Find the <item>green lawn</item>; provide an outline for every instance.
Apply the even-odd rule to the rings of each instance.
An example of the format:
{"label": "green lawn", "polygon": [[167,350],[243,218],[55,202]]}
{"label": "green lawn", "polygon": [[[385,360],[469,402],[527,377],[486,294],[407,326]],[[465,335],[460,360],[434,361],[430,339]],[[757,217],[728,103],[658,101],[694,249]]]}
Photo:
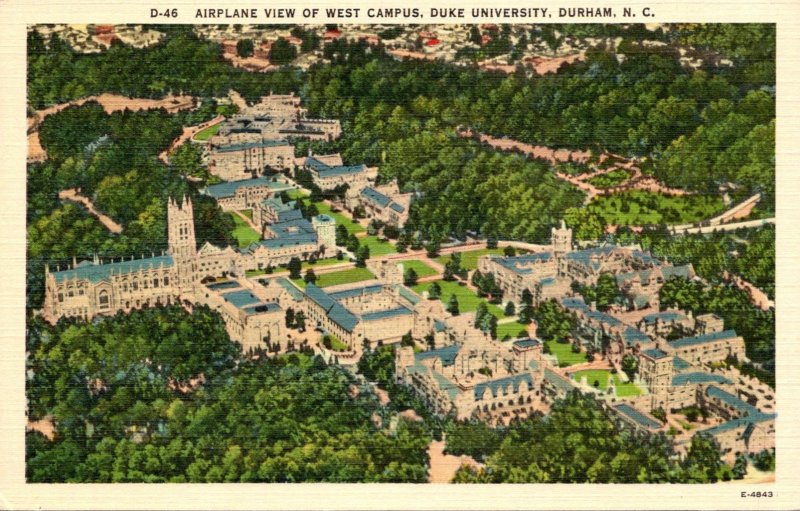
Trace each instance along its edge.
{"label": "green lawn", "polygon": [[260,240],[260,234],[254,230],[242,219],[236,214],[229,213],[235,224],[235,228],[233,232],[234,237],[238,240],[239,246],[241,248],[247,247],[252,243]]}
{"label": "green lawn", "polygon": [[[352,283],[374,279],[374,275],[367,269],[354,267],[349,269],[319,275],[316,284],[319,287],[326,287],[343,284]],[[293,282],[302,288],[306,285],[302,278],[300,279],[293,279]]]}
{"label": "green lawn", "polygon": [[574,373],[574,378],[578,383],[585,374],[588,384],[592,386],[596,379],[599,383],[599,390],[606,391],[608,380],[609,375],[613,376],[613,379],[618,397],[627,397],[640,395],[640,390],[632,383],[621,383],[618,374],[613,374],[608,370],[585,370]]}
{"label": "green lawn", "polygon": [[[302,270],[303,274],[308,268],[315,268],[331,266],[337,264],[347,264],[348,260],[339,260],[335,258],[319,259],[316,263],[312,264],[307,261],[302,261]],[[257,276],[266,274],[266,270],[262,269],[260,270],[246,270],[246,276]],[[273,274],[281,274],[289,271],[284,267],[278,267],[273,269]]]}
{"label": "green lawn", "polygon": [[518,334],[521,332],[525,332],[525,337],[528,337],[527,330],[527,325],[520,324],[516,321],[511,321],[513,322],[499,324],[497,328],[497,338],[501,340],[505,337],[509,336],[511,340],[518,338]]}
{"label": "green lawn", "polygon": [[370,257],[377,257],[389,254],[398,253],[394,245],[387,241],[381,241],[375,236],[367,236],[365,237],[359,238],[360,245],[369,247],[370,253]]}
{"label": "green lawn", "polygon": [[[461,252],[461,267],[470,270],[477,269],[478,260],[481,256],[488,255],[503,255],[503,248],[495,248],[493,249],[481,249],[470,251]],[[444,255],[436,258],[435,260],[444,266],[450,259],[450,255]]]}
{"label": "green lawn", "polygon": [[[479,303],[485,300],[477,296],[471,289],[466,286],[460,286],[455,282],[450,282],[441,280],[437,280],[442,290],[440,298],[446,305],[450,298],[451,294],[455,294],[459,303],[459,308],[460,312],[471,312],[476,310]],[[504,318],[503,310],[496,305],[486,302],[488,307],[488,311],[497,318]],[[433,282],[427,282],[414,286],[412,289],[419,294],[429,289]]]}
{"label": "green lawn", "polygon": [[406,260],[402,261],[404,272],[410,270],[408,269],[413,268],[417,275],[417,276],[421,278],[435,275],[438,273],[433,268],[419,260]]}
{"label": "green lawn", "polygon": [[725,208],[720,197],[704,195],[670,196],[657,193],[638,190],[634,190],[607,196],[596,197],[587,207],[589,211],[600,216],[606,224],[625,225],[640,225],[675,224],[696,222],[708,219],[722,212]]}
{"label": "green lawn", "polygon": [[346,351],[350,348],[335,335],[331,334],[327,334],[326,336],[329,340],[330,344],[330,349],[333,351],[340,351],[338,352]]}
{"label": "green lawn", "polygon": [[253,214],[252,209],[245,209],[243,210],[238,211],[252,221],[253,218]]}
{"label": "green lawn", "polygon": [[557,357],[559,365],[569,366],[587,362],[585,354],[584,352],[577,353],[572,353],[572,345],[569,343],[559,343],[551,340],[544,343],[549,347],[551,353]]}
{"label": "green lawn", "polygon": [[216,134],[219,130],[222,124],[223,123],[218,123],[201,131],[194,136],[194,139],[198,141],[205,141]]}
{"label": "green lawn", "polygon": [[308,195],[300,190],[295,189],[287,190],[287,194],[291,200],[302,199],[308,197]]}

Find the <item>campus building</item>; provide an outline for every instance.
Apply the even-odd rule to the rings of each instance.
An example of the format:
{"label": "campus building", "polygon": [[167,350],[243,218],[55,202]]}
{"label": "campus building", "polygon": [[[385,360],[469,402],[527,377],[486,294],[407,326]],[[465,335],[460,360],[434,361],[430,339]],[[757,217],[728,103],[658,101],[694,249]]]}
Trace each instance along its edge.
{"label": "campus building", "polygon": [[279,170],[288,170],[292,167],[294,159],[294,147],[285,140],[259,139],[261,140],[238,140],[226,145],[213,147],[210,152],[208,167],[210,173],[226,181],[234,181],[253,178],[262,175],[266,169]]}
{"label": "campus building", "polygon": [[257,177],[240,181],[226,182],[208,186],[201,192],[217,201],[223,211],[236,211],[254,208],[264,200],[280,193],[292,189],[287,184],[264,177]]}
{"label": "campus building", "polygon": [[332,166],[312,156],[305,158],[304,168],[310,172],[314,183],[317,186],[322,190],[331,190],[339,186],[347,185],[350,189],[360,189],[371,185],[377,177],[377,168],[373,167],[368,167],[362,164],[345,166],[345,165]]}
{"label": "campus building", "polygon": [[412,194],[408,193],[404,194],[400,193],[396,180],[384,185],[377,185],[360,187],[352,186],[348,189],[345,198],[345,207],[353,212],[356,208],[363,208],[366,217],[380,221],[386,224],[401,227],[406,223],[409,214]]}

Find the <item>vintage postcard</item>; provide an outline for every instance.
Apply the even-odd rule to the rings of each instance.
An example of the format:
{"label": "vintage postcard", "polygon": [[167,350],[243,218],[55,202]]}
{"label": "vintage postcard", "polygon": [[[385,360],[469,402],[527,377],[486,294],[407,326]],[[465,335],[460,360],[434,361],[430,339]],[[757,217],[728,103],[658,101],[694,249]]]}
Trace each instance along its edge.
{"label": "vintage postcard", "polygon": [[3,353],[3,460],[0,500],[2,508],[524,509],[529,508],[790,508],[797,505],[797,374],[795,262],[797,182],[791,167],[797,136],[797,7],[734,4],[725,12],[690,4],[362,3],[212,3],[113,5],[85,2],[44,15],[34,5],[2,4],[4,55],[9,55],[3,106],[7,172],[3,240],[7,256]]}

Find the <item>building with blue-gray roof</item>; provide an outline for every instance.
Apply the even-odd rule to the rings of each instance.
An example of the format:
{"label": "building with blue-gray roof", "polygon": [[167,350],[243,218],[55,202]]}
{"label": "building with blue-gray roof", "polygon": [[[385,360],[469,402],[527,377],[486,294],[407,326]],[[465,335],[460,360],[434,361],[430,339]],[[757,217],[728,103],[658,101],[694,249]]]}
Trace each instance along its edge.
{"label": "building with blue-gray roof", "polygon": [[[457,419],[461,420],[473,417],[493,423],[530,415],[535,409],[540,408],[545,396],[542,382],[547,378],[546,369],[541,360],[541,349],[537,357],[524,364],[518,363],[521,356],[519,350],[511,350],[507,344],[478,337],[467,337],[463,343],[417,353],[410,347],[402,347],[396,350],[396,376],[399,383],[410,385],[417,393],[436,413],[443,415],[454,413]],[[522,340],[523,351],[530,355],[529,350],[537,341],[529,339],[527,345]],[[555,377],[555,373],[548,375],[551,379]],[[574,388],[567,383],[569,389]]]}
{"label": "building with blue-gray roof", "polygon": [[402,227],[406,223],[410,210],[412,193],[401,193],[395,179],[388,183],[381,185],[373,184],[361,187],[351,187],[347,192],[345,198],[345,205],[351,212],[358,208],[362,209],[366,219],[381,221],[385,224]]}
{"label": "building with blue-gray roof", "polygon": [[314,184],[322,190],[330,190],[342,185],[347,185],[351,189],[361,189],[374,183],[377,176],[377,169],[368,167],[362,164],[356,165],[331,165],[312,156],[305,158],[304,168],[310,172]]}
{"label": "building with blue-gray roof", "polygon": [[245,135],[245,141],[213,146],[210,153],[208,167],[210,173],[226,181],[234,181],[243,180],[263,174],[266,169],[281,170],[288,170],[293,166],[294,158],[294,147],[284,139],[262,139]]}
{"label": "building with blue-gray roof", "polygon": [[744,339],[733,330],[725,330],[714,332],[687,337],[668,342],[675,355],[694,365],[700,365],[713,362],[723,362],[731,356],[742,362],[746,360]]}
{"label": "building with blue-gray roof", "polygon": [[286,183],[266,177],[250,177],[244,180],[225,182],[208,186],[202,190],[202,193],[216,200],[223,211],[235,211],[253,208],[264,200],[291,188]]}

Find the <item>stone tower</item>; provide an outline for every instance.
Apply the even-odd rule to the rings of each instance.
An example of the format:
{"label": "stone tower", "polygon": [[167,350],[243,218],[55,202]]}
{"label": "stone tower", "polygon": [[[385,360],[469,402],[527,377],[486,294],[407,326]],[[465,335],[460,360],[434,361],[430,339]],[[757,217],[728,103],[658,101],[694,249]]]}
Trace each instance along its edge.
{"label": "stone tower", "polygon": [[336,253],[336,222],[332,217],[322,214],[315,216],[312,220],[312,225],[318,236],[318,243],[320,247],[324,247],[323,257],[329,257]]}
{"label": "stone tower", "polygon": [[168,204],[168,233],[169,251],[173,259],[173,263],[178,281],[178,286],[182,290],[190,290],[194,282],[197,268],[197,255],[193,217],[193,207],[190,199],[184,196],[181,204],[170,198]]}
{"label": "stone tower", "polygon": [[567,228],[562,218],[560,226],[558,229],[554,228],[551,229],[551,242],[554,255],[558,258],[571,251],[572,251],[572,229]]}

